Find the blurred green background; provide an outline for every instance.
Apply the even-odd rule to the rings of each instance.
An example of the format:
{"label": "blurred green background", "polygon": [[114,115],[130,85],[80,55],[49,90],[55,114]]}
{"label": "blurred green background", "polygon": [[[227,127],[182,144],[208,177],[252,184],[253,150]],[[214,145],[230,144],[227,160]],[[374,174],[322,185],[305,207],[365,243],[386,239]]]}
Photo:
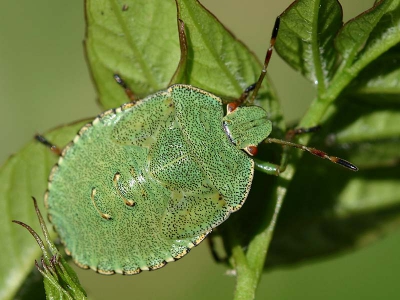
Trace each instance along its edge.
{"label": "blurred green background", "polygon": [[[39,0],[2,1],[0,5],[0,138],[0,164],[4,163],[9,155],[16,152],[37,133],[44,132],[56,126],[80,119],[94,116],[100,112],[84,56],[83,42],[85,30],[83,1]],[[400,230],[363,250],[304,265],[268,272],[263,275],[257,294],[258,299],[381,299],[398,299],[400,292],[399,280],[400,276]],[[231,299],[235,280],[227,274],[225,266],[216,264],[211,257],[205,242],[182,260],[155,272],[143,272],[140,276],[126,277],[114,275],[110,277],[99,275],[91,271],[78,270],[81,281],[92,299],[107,299],[125,296],[137,299]],[[252,0],[202,0],[203,4],[219,18],[229,29],[262,59],[266,50],[275,17],[289,5],[292,1]],[[269,73],[281,100],[285,114],[290,121],[296,120],[304,113],[314,94],[312,85],[285,65],[278,56],[274,55],[270,66]],[[345,21],[355,16],[372,5],[372,1],[348,1],[342,1]],[[43,195],[33,195],[40,199]]]}

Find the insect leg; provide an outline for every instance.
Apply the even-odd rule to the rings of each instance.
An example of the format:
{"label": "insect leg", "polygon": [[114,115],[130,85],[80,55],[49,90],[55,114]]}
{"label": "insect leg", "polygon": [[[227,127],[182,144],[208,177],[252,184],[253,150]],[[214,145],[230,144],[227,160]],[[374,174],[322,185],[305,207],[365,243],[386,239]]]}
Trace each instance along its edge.
{"label": "insect leg", "polygon": [[138,101],[137,100],[133,92],[127,85],[123,79],[117,74],[114,74],[113,76],[115,80],[118,84],[124,88],[126,94],[130,100],[130,101],[134,103]]}
{"label": "insect leg", "polygon": [[51,151],[59,156],[61,156],[62,150],[58,147],[53,144],[47,140],[44,136],[40,135],[36,134],[38,135],[35,135],[35,139],[50,149]]}
{"label": "insect leg", "polygon": [[216,247],[215,242],[212,236],[210,236],[212,235],[208,236],[206,240],[207,240],[209,247],[212,256],[215,261],[221,263],[221,262],[225,262],[227,261],[227,257],[221,257],[218,253]]}
{"label": "insect leg", "polygon": [[251,91],[252,91],[256,88],[256,84],[258,83],[253,83],[245,89],[239,98],[235,101],[237,104],[237,106],[239,106],[243,103],[245,102],[245,101],[248,97]]}
{"label": "insect leg", "polygon": [[269,175],[273,175],[277,176],[284,171],[285,171],[286,167],[286,165],[279,165],[263,161],[259,160],[260,159],[253,158],[254,164],[255,162],[254,168],[259,171],[260,171]]}
{"label": "insect leg", "polygon": [[270,42],[270,46],[267,52],[264,63],[262,71],[259,77],[258,81],[248,86],[237,100],[233,102],[236,106],[236,107],[239,106],[245,102],[249,95],[252,90],[253,92],[249,101],[250,104],[254,103],[254,101],[258,93],[258,91],[266,74],[268,65],[271,57],[278,32],[280,20],[280,17],[277,17],[272,34]]}
{"label": "insect leg", "polygon": [[275,22],[275,23],[271,36],[269,49],[267,51],[262,70],[258,80],[255,84],[255,86],[253,90],[253,92],[249,101],[250,103],[254,103],[254,101],[257,95],[262,83],[267,71],[267,68],[272,54],[276,39],[278,34],[280,21],[280,17],[278,16]]}

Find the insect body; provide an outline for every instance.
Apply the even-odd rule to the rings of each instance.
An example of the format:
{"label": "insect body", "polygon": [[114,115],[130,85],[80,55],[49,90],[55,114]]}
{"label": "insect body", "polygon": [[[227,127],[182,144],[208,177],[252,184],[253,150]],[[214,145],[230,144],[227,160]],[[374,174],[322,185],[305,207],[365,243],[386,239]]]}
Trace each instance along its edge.
{"label": "insect body", "polygon": [[209,232],[242,206],[248,194],[253,177],[254,161],[241,150],[256,145],[266,138],[272,129],[264,110],[257,106],[238,108],[224,117],[221,99],[209,93],[187,85],[175,85],[142,100],[134,105],[129,103],[115,110],[109,110],[82,128],[72,143],[66,147],[50,176],[46,202],[51,220],[64,243],[78,265],[94,269],[101,273],[115,273],[134,274],[147,269],[156,269],[185,255],[190,248],[202,241]]}

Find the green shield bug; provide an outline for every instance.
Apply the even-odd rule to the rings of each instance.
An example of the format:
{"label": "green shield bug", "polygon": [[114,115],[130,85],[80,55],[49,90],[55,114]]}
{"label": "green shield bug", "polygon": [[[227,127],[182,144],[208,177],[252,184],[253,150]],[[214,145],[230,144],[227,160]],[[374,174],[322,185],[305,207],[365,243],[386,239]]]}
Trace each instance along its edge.
{"label": "green shield bug", "polygon": [[[273,129],[266,112],[258,106],[244,105],[251,91],[253,100],[261,84],[271,55],[279,24],[278,18],[271,40],[271,46],[267,53],[262,74],[257,83],[250,86],[236,102],[229,103],[224,117],[222,100],[213,94],[188,85],[176,84],[136,102],[127,103],[116,109],[106,111],[81,129],[72,142],[61,151],[39,135],[37,139],[61,155],[59,160],[52,170],[45,199],[50,219],[69,253],[80,267],[93,269],[102,274],[136,274],[144,270],[154,270],[182,257],[194,246],[198,244],[217,226],[226,220],[232,212],[239,210],[246,199],[250,189],[255,167],[269,174],[278,175],[285,167],[267,163],[259,164],[251,158],[256,152],[258,144],[264,141],[297,147],[353,170],[358,169],[347,161],[330,156],[319,150],[267,137]],[[119,76],[115,74],[115,79],[126,89],[128,97],[133,95]],[[311,128],[291,131],[290,135],[315,130]]]}

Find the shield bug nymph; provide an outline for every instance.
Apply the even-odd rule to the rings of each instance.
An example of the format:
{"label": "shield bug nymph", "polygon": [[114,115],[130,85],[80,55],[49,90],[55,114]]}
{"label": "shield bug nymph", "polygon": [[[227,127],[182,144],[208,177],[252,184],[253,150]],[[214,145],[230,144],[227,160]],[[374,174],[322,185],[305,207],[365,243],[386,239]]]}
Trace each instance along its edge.
{"label": "shield bug nymph", "polygon": [[[136,274],[144,270],[154,270],[187,254],[192,247],[198,244],[217,226],[227,219],[231,213],[240,209],[250,190],[255,167],[269,174],[279,175],[286,167],[267,163],[258,166],[251,157],[257,153],[257,145],[262,142],[293,146],[330,160],[352,170],[358,169],[348,162],[312,148],[268,137],[273,128],[265,110],[258,106],[242,104],[252,103],[263,80],[278,31],[279,18],[274,29],[262,72],[257,83],[250,85],[236,101],[227,105],[227,112],[224,116],[223,101],[218,96],[190,85],[177,84],[155,93],[141,100],[127,103],[118,108],[106,111],[81,129],[72,142],[61,151],[42,137],[37,138],[61,156],[51,172],[45,199],[51,221],[70,254],[79,266],[92,269],[104,274]],[[117,82],[124,87],[128,96],[133,99],[132,93],[119,76],[115,75]],[[291,130],[291,135],[314,130],[314,128]]]}

